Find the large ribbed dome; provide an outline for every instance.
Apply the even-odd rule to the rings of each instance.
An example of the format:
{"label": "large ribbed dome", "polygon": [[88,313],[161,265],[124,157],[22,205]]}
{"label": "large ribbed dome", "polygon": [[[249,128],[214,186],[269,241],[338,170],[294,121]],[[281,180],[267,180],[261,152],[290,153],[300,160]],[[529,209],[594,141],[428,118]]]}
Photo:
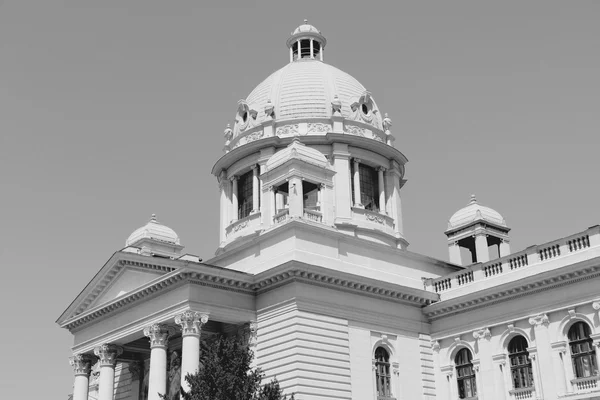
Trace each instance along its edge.
{"label": "large ribbed dome", "polygon": [[[264,109],[269,99],[272,103],[278,120],[301,118],[332,118],[331,103],[337,95],[342,105],[342,114],[345,118],[351,114],[351,104],[357,101],[366,91],[365,87],[353,77],[337,68],[317,60],[300,60],[288,64],[272,74],[255,88],[246,99],[249,107],[258,111],[258,119],[264,117]],[[377,127],[381,129],[381,122],[378,118]],[[375,116],[379,110],[374,106]]]}

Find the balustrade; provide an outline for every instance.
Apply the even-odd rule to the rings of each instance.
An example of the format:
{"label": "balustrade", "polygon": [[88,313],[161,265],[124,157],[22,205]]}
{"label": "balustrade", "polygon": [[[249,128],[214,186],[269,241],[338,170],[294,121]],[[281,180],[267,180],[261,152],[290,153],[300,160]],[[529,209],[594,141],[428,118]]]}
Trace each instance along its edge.
{"label": "balustrade", "polygon": [[321,223],[322,221],[322,215],[320,212],[304,208],[304,219],[315,222]]}
{"label": "balustrade", "polygon": [[510,395],[516,400],[523,400],[534,399],[535,397],[535,391],[533,387],[527,387],[529,388],[525,388],[515,389],[510,391]]}
{"label": "balustrade", "polygon": [[502,262],[497,262],[489,265],[483,266],[482,270],[483,269],[485,277],[489,277],[500,274],[503,272],[502,266]]}
{"label": "balustrade", "polygon": [[574,388],[577,392],[581,392],[593,390],[598,388],[598,382],[599,376],[593,374],[593,376],[582,378],[578,378],[571,380]]}

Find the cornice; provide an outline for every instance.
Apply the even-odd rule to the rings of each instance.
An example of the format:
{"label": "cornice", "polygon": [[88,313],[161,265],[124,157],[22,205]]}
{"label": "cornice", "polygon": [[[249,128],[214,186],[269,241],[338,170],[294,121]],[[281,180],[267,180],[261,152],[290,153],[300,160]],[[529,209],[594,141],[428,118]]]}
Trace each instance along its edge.
{"label": "cornice", "polygon": [[417,307],[421,307],[432,303],[438,299],[437,294],[418,289],[398,285],[302,263],[295,261],[291,261],[254,276],[207,265],[199,265],[191,267],[178,269],[166,275],[162,279],[148,283],[135,291],[124,295],[110,302],[98,306],[86,312],[68,319],[59,325],[70,330],[79,329],[110,314],[130,307],[158,294],[187,283],[204,286],[246,294],[250,296],[257,296],[287,284],[297,282],[353,293]]}
{"label": "cornice", "polygon": [[431,321],[489,306],[524,296],[530,295],[593,278],[600,277],[600,266],[597,258],[573,264],[566,272],[564,267],[559,270],[547,271],[527,278],[486,289],[462,296],[432,304],[423,310],[424,315]]}
{"label": "cornice", "polygon": [[[233,149],[217,160],[212,169],[211,173],[218,177],[221,171],[228,168],[239,160],[258,152],[263,148],[270,147],[283,147],[289,145],[294,138],[299,138],[303,144],[311,145],[341,143],[345,143],[354,146],[370,150],[382,156],[395,161],[402,165],[406,164],[408,160],[399,150],[387,144],[368,138],[349,134],[328,132],[326,135],[312,135],[285,137],[272,136],[253,141]],[[292,123],[310,122],[309,119],[304,120],[291,120]],[[351,124],[360,123],[352,120]],[[373,129],[372,125],[369,129]]]}

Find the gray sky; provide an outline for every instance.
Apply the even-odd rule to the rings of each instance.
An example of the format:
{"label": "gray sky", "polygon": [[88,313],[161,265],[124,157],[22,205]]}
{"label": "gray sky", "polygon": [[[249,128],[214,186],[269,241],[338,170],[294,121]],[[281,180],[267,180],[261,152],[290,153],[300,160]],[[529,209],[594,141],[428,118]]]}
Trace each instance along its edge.
{"label": "gray sky", "polygon": [[237,100],[244,97],[269,74],[289,61],[285,42],[291,31],[307,17],[328,38],[325,61],[353,75],[372,92],[380,108],[392,117],[396,145],[409,159],[403,197],[405,231],[411,250],[447,260],[445,231],[451,213],[466,205],[472,192],[480,202],[499,211],[510,225],[513,251],[578,232],[600,222],[598,202],[600,71],[600,2],[529,1],[377,2],[360,1],[234,2],[169,1],[129,0],[108,1],[0,0],[0,256],[4,277],[0,282],[0,306],[4,321],[0,343],[4,344],[0,392],[6,398],[62,398],[72,391],[73,375],[67,360],[73,340],[53,322],[133,230],[146,223],[152,213],[179,233],[187,252],[210,259],[218,242],[218,187],[209,170],[221,154],[224,126],[234,118]]}

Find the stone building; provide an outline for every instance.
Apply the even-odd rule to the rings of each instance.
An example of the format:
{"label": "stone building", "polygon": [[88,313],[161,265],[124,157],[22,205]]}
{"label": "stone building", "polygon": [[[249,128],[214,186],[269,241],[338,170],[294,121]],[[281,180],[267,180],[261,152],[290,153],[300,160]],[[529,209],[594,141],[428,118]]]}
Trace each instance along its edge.
{"label": "stone building", "polygon": [[600,226],[594,226],[582,232],[511,254],[509,228],[502,215],[472,198],[467,206],[451,216],[447,232],[450,263],[411,252],[403,231],[401,197],[407,159],[394,145],[391,119],[380,110],[373,97],[355,78],[324,62],[325,38],[316,28],[305,22],[288,38],[289,63],[266,78],[238,105],[233,126],[225,128],[225,153],[212,168],[220,188],[220,244],[213,259],[201,263],[197,256],[185,254],[178,235],[155,217],[128,237],[125,248],[115,252],[56,322],[73,333],[74,400],[158,399],[161,392],[173,399],[186,374],[199,369],[200,341],[215,334],[244,335],[267,379],[276,376],[287,393],[296,393],[296,399],[410,400],[423,399],[600,399],[598,380],[600,333]]}

